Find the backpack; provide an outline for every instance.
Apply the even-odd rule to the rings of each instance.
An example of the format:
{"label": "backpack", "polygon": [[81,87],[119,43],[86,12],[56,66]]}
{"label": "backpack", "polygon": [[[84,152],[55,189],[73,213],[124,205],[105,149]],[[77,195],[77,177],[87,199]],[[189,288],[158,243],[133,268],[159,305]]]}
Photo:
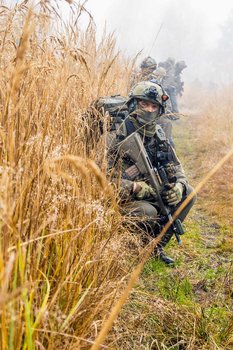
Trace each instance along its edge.
{"label": "backpack", "polygon": [[117,129],[117,128],[124,120],[128,113],[127,98],[120,95],[114,95],[110,96],[100,97],[94,101],[92,103],[89,108],[83,116],[84,117],[89,130],[89,137],[93,137],[97,140],[104,130],[112,131]]}

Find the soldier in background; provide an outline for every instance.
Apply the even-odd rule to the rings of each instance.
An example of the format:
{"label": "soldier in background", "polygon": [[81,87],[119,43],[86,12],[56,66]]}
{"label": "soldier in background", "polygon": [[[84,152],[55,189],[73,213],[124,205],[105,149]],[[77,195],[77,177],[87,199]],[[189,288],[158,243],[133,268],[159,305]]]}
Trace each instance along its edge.
{"label": "soldier in background", "polygon": [[166,69],[162,67],[158,67],[153,73],[151,76],[150,81],[158,84],[163,86],[163,82],[164,78],[166,75]]}
{"label": "soldier in background", "polygon": [[158,67],[162,67],[166,69],[166,71],[169,71],[169,73],[171,69],[174,69],[175,63],[175,59],[172,57],[168,57],[166,61],[163,62],[159,62]]}
{"label": "soldier in background", "polygon": [[134,73],[131,82],[131,87],[137,83],[141,81],[146,81],[150,80],[153,75],[153,72],[156,70],[157,66],[155,59],[150,56],[148,56],[141,62],[140,67],[140,71]]}
{"label": "soldier in background", "polygon": [[163,80],[163,86],[166,92],[169,96],[171,105],[171,112],[173,113],[177,113],[179,112],[178,108],[177,97],[176,85],[175,70],[175,59],[171,57],[170,57],[164,62],[160,62],[158,66],[164,68],[166,71],[166,75]]}
{"label": "soldier in background", "polygon": [[174,70],[175,75],[176,89],[176,93],[181,97],[183,93],[184,90],[183,85],[184,87],[184,83],[181,79],[181,74],[183,71],[187,66],[185,62],[185,61],[181,60],[183,61],[178,61],[175,65],[175,72]]}
{"label": "soldier in background", "polygon": [[152,57],[148,56],[142,62],[140,66],[141,70],[141,80],[149,80],[150,78],[150,77],[156,69],[157,68],[157,64],[155,60]]}
{"label": "soldier in background", "polygon": [[[170,100],[169,98],[166,102],[166,107],[164,111],[164,114],[159,117],[158,121],[158,125],[159,123],[162,127],[168,139],[173,147],[175,148],[174,139],[173,141],[172,132],[172,124],[171,120],[173,120],[177,119],[172,112],[172,105]],[[153,75],[150,80],[152,82],[161,85],[164,89],[168,95],[169,95],[164,87],[164,79],[166,83],[166,77],[167,73],[165,68],[161,66],[160,66],[154,71]]]}

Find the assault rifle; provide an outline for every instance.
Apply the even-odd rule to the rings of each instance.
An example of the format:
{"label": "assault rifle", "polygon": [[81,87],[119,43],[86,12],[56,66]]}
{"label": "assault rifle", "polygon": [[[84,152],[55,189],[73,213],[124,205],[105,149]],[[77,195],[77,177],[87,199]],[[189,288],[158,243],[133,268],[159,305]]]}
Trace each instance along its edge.
{"label": "assault rifle", "polygon": [[165,219],[165,223],[169,221],[171,224],[171,228],[173,231],[179,245],[182,243],[180,237],[184,232],[184,228],[180,219],[173,220],[170,208],[165,204],[161,196],[161,192],[165,189],[171,188],[171,183],[169,183],[166,172],[164,168],[158,169],[153,166],[147,153],[143,143],[139,134],[134,132],[123,141],[121,147],[124,152],[134,161],[135,165],[140,173],[147,177],[150,184],[155,190],[156,194],[156,199],[158,202],[161,212]]}

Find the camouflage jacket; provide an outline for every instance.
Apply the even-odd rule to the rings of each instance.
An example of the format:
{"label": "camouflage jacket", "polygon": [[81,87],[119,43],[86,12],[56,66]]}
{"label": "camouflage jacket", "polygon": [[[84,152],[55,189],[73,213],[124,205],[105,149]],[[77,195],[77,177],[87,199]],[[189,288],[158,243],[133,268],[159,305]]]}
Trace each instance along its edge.
{"label": "camouflage jacket", "polygon": [[[109,132],[106,139],[107,145],[108,169],[110,177],[112,182],[119,186],[121,199],[124,200],[128,200],[133,199],[132,192],[134,181],[144,181],[148,182],[144,175],[134,169],[135,165],[134,161],[124,154],[121,148],[122,141],[127,139],[127,131],[125,121],[117,131]],[[152,164],[157,168],[159,165],[163,165],[169,179],[173,178],[173,181],[182,183],[185,190],[187,189],[188,182],[181,164],[174,150],[166,138],[162,128],[158,124],[158,127],[163,134],[166,140],[162,142],[159,141],[157,135],[152,138],[144,138],[143,142]]]}

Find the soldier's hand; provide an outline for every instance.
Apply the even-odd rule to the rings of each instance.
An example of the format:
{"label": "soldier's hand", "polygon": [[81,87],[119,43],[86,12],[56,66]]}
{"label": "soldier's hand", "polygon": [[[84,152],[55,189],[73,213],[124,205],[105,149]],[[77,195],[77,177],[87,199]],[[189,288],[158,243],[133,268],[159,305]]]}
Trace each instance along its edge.
{"label": "soldier's hand", "polygon": [[163,199],[167,202],[167,204],[172,206],[175,205],[176,205],[181,201],[183,193],[183,186],[181,183],[177,182],[171,189],[164,191],[162,195]]}
{"label": "soldier's hand", "polygon": [[146,182],[142,181],[140,182],[134,182],[133,187],[133,193],[137,199],[147,199],[153,196],[154,198],[156,195],[156,194],[152,187],[147,184]]}

